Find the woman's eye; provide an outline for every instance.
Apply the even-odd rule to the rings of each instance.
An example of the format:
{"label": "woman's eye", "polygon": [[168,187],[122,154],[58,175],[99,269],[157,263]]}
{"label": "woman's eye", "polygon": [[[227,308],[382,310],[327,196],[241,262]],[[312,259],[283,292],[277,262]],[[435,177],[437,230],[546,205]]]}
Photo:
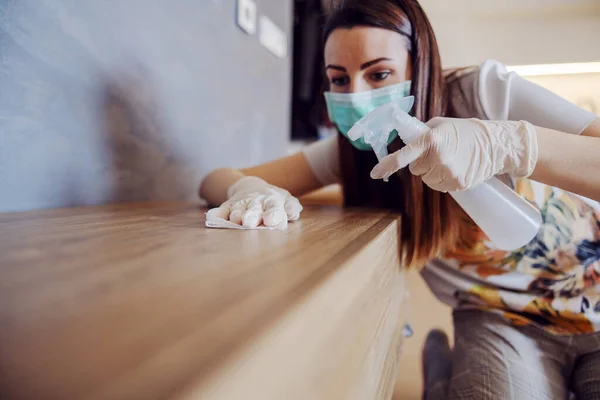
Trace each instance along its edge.
{"label": "woman's eye", "polygon": [[386,79],[390,76],[391,72],[389,71],[385,71],[381,72],[378,72],[371,75],[371,78],[375,81],[381,81]]}
{"label": "woman's eye", "polygon": [[349,82],[349,78],[347,77],[338,77],[336,78],[332,78],[331,80],[331,84],[335,86],[346,86]]}

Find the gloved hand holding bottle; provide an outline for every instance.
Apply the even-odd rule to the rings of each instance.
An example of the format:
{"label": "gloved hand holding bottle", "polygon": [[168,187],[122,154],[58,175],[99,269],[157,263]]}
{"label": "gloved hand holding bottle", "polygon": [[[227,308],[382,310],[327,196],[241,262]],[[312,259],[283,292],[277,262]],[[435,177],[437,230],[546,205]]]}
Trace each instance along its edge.
{"label": "gloved hand holding bottle", "polygon": [[433,189],[444,192],[459,191],[475,187],[497,175],[506,174],[516,177],[529,177],[533,172],[538,158],[538,145],[535,127],[527,122],[519,121],[485,121],[473,119],[434,118],[426,124],[431,129],[422,136],[402,149],[384,158],[371,172],[372,178],[377,179],[387,178],[397,171],[408,166],[412,174],[423,177],[423,182]]}
{"label": "gloved hand holding bottle", "polygon": [[220,207],[209,210],[206,220],[206,226],[213,227],[248,229],[253,229],[259,227],[275,229],[282,229],[286,227],[288,221],[293,221],[298,219],[303,208],[297,198],[293,197],[288,191],[269,184],[265,181],[256,177],[248,176],[240,179],[228,189],[227,199]]}
{"label": "gloved hand holding bottle", "polygon": [[435,190],[449,192],[454,199],[497,247],[504,250],[514,250],[528,243],[538,233],[542,220],[539,211],[494,176],[501,174],[510,174],[514,176],[530,176],[536,164],[538,150],[535,127],[525,122],[496,122],[462,119],[436,118],[425,124],[406,112],[403,100],[397,100],[378,107],[356,123],[347,134],[352,141],[363,136],[373,143],[382,143],[381,139],[387,137],[393,129],[407,146],[391,155],[379,157],[380,163],[370,172],[373,179],[386,179],[400,169],[410,166],[411,173],[421,177],[426,184]]}

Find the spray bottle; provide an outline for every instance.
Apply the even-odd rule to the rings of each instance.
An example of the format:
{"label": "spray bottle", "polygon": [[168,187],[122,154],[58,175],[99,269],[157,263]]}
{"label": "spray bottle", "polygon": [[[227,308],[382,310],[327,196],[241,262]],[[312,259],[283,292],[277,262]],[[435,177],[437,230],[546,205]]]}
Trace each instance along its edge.
{"label": "spray bottle", "polygon": [[[487,236],[496,247],[502,250],[511,251],[526,245],[538,234],[542,221],[541,215],[538,210],[497,178],[493,178],[471,189],[449,193],[455,200]],[[364,141],[372,146],[379,161],[388,155],[387,148],[387,140],[391,132],[396,130],[400,138],[405,144],[409,144],[418,139],[430,129],[424,123],[404,111],[410,109],[414,100],[412,96],[391,102],[377,108],[357,122],[348,133],[348,137],[352,140],[356,140],[363,136]]]}

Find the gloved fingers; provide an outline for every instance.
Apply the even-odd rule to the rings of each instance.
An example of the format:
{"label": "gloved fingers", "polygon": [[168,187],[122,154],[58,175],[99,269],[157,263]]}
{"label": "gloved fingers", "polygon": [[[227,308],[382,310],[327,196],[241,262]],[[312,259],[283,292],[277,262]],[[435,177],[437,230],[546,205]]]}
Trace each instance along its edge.
{"label": "gloved fingers", "polygon": [[267,196],[263,204],[263,222],[265,226],[274,226],[278,225],[286,220],[287,216],[284,207],[283,199],[279,196]]}
{"label": "gloved fingers", "polygon": [[383,178],[384,181],[388,182],[390,177],[397,171],[389,170],[391,171],[386,172],[385,176]]}
{"label": "gloved fingers", "polygon": [[422,179],[425,184],[431,187],[431,185],[438,185],[443,184],[446,180],[446,172],[445,168],[432,168],[426,173],[422,175]]}
{"label": "gloved fingers", "polygon": [[248,200],[246,203],[246,210],[242,216],[242,225],[247,228],[255,228],[263,222],[263,208],[264,196],[258,196]]}
{"label": "gloved fingers", "polygon": [[391,176],[392,174],[414,162],[421,157],[427,148],[423,142],[420,140],[415,144],[409,145],[394,153],[383,158],[373,169],[370,175],[372,179],[380,179]]}
{"label": "gloved fingers", "polygon": [[423,154],[423,156],[419,158],[409,165],[409,169],[411,173],[416,176],[422,176],[427,174],[434,169],[435,165],[427,154]]}
{"label": "gloved fingers", "polygon": [[426,183],[428,187],[434,190],[445,193],[449,192],[453,192],[458,191],[466,189],[465,188],[456,177],[449,177],[438,183]]}
{"label": "gloved fingers", "polygon": [[440,117],[434,117],[425,124],[431,129],[435,128],[439,126],[445,122],[446,122],[451,119],[450,118]]}
{"label": "gloved fingers", "polygon": [[263,222],[263,210],[248,210],[243,214],[242,221],[242,226],[249,228],[255,228]]}
{"label": "gloved fingers", "polygon": [[220,218],[225,220],[229,220],[231,211],[232,205],[229,201],[226,201],[218,207],[210,210],[213,217]]}
{"label": "gloved fingers", "polygon": [[243,199],[236,202],[232,205],[229,220],[234,223],[241,225],[243,217],[247,209],[247,206],[249,202],[249,199]]}
{"label": "gloved fingers", "polygon": [[270,227],[276,226],[286,221],[287,217],[286,213],[283,207],[279,208],[274,208],[269,211],[265,211],[263,214],[263,222],[265,226]]}
{"label": "gloved fingers", "polygon": [[302,206],[297,198],[292,196],[288,196],[285,201],[284,207],[286,212],[288,221],[294,221],[299,219],[301,211],[303,210],[303,206]]}
{"label": "gloved fingers", "polygon": [[370,176],[373,179],[380,179],[387,178],[393,174],[394,172],[398,170],[397,165],[397,161],[396,156],[398,152],[389,155],[383,158],[371,171]]}
{"label": "gloved fingers", "polygon": [[433,190],[444,193],[447,193],[448,191],[444,183],[439,183],[435,184],[427,184],[428,187]]}

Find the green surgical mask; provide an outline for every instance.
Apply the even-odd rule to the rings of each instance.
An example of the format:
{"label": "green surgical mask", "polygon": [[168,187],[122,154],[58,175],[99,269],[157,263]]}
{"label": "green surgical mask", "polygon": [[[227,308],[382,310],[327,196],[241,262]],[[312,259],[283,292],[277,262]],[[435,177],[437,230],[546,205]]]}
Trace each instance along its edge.
{"label": "green surgical mask", "polygon": [[[325,97],[330,120],[337,126],[342,135],[349,139],[353,146],[359,150],[366,151],[371,151],[372,147],[361,138],[355,141],[350,140],[347,135],[351,127],[359,120],[377,107],[405,97],[409,96],[411,83],[409,80],[401,83],[384,87],[370,91],[354,93],[343,93],[325,92]],[[388,145],[394,141],[398,136],[398,132],[392,131],[388,138]],[[404,111],[409,113],[410,109]]]}

